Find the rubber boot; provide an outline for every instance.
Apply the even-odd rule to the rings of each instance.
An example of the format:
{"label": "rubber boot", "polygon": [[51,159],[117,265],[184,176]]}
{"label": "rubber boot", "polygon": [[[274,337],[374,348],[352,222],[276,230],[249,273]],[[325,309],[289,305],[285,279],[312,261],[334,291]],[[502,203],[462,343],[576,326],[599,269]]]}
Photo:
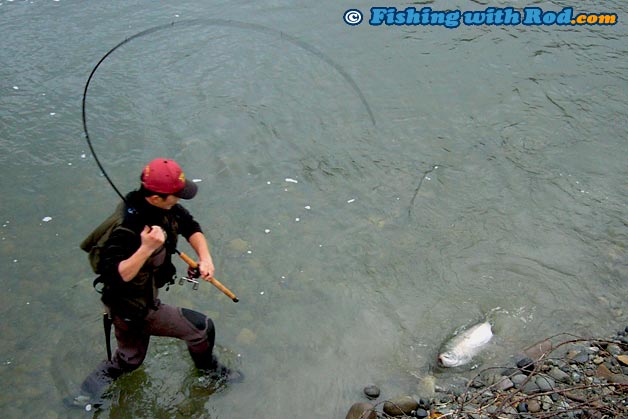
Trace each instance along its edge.
{"label": "rubber boot", "polygon": [[103,395],[108,388],[113,382],[117,378],[122,374],[122,371],[114,367],[110,361],[103,361],[96,369],[85,378],[81,385],[79,394],[75,396],[69,396],[63,399],[64,404],[68,407],[83,409],[89,411],[94,408],[100,407],[104,402]]}

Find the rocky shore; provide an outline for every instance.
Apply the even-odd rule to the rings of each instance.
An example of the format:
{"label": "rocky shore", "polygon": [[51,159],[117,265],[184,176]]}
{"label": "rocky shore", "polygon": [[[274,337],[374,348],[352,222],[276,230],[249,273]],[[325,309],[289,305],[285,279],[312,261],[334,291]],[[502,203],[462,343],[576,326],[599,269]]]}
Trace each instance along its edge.
{"label": "rocky shore", "polygon": [[420,395],[402,395],[390,400],[378,400],[381,390],[372,384],[364,388],[365,400],[357,402],[349,409],[345,419],[412,418],[445,419],[583,419],[587,418],[606,419],[628,419],[628,327],[609,339],[587,339],[566,335],[555,336],[538,343],[525,350],[519,357],[515,365],[483,369],[462,386],[438,387],[432,397],[424,398]]}

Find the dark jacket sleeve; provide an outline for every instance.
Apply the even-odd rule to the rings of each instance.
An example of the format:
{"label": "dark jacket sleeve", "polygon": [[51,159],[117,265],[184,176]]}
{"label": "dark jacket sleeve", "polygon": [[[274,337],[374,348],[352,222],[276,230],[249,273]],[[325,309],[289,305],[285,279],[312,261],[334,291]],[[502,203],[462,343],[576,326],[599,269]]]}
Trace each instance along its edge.
{"label": "dark jacket sleeve", "polygon": [[130,257],[141,246],[141,236],[130,229],[123,227],[118,227],[112,232],[103,249],[99,267],[103,275],[114,282],[123,282],[118,270],[119,263]]}
{"label": "dark jacket sleeve", "polygon": [[180,205],[177,205],[177,215],[179,226],[179,232],[187,241],[190,236],[197,232],[202,232],[200,225],[186,209]]}

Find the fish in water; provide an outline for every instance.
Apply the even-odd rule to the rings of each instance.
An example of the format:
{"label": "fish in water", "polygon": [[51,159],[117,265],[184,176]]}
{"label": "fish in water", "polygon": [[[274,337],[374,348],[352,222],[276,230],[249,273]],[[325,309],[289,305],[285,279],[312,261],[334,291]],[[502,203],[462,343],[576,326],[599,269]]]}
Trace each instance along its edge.
{"label": "fish in water", "polygon": [[493,335],[490,322],[486,321],[475,325],[453,337],[450,341],[446,343],[442,351],[438,356],[439,364],[444,367],[457,367],[468,363],[481,349],[485,345],[489,342]]}

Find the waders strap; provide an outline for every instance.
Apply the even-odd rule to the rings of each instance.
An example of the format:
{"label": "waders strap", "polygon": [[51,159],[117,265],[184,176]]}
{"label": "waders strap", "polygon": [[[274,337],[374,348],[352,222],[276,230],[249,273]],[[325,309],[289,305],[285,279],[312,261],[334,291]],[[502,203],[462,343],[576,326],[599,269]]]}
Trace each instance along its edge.
{"label": "waders strap", "polygon": [[112,320],[107,313],[103,313],[103,323],[105,335],[105,339],[107,355],[107,358],[111,363],[112,355],[110,337],[111,332]]}

